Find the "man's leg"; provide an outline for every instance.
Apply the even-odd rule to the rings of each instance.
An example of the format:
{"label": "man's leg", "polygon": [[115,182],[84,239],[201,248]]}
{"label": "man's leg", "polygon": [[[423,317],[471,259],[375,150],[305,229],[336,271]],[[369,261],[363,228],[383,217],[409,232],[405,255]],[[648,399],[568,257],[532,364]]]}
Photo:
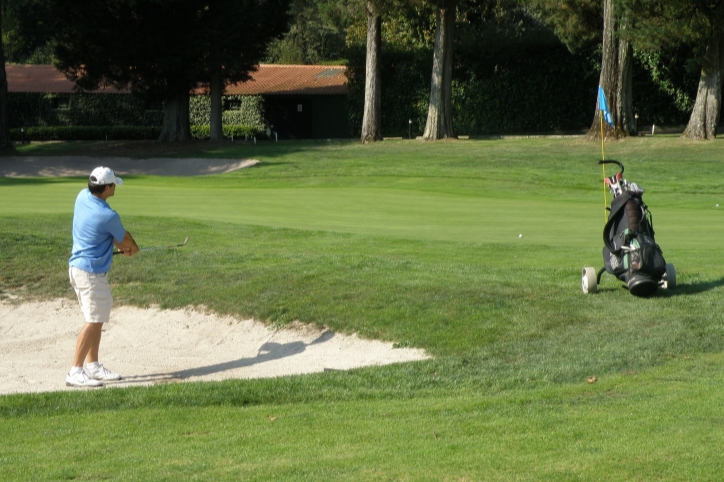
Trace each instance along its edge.
{"label": "man's leg", "polygon": [[86,323],[84,327],[78,335],[76,347],[73,362],[73,367],[83,367],[84,361],[89,363],[98,361],[99,349],[102,333],[103,323]]}
{"label": "man's leg", "polygon": [[73,364],[66,378],[66,385],[80,387],[101,387],[103,383],[95,379],[83,368],[84,360],[91,357],[91,353],[95,353],[95,360],[97,361],[98,352],[103,324],[101,323],[86,323],[77,338],[76,347],[73,359]]}
{"label": "man's leg", "polygon": [[[102,386],[101,380],[110,380],[121,379],[117,374],[112,374],[98,363],[98,356],[103,324],[109,320],[112,302],[112,298],[106,274],[95,275],[71,266],[69,272],[70,281],[77,295],[86,323],[78,335],[73,360],[73,364],[66,378],[66,386]],[[88,366],[84,368],[84,361],[88,361]]]}

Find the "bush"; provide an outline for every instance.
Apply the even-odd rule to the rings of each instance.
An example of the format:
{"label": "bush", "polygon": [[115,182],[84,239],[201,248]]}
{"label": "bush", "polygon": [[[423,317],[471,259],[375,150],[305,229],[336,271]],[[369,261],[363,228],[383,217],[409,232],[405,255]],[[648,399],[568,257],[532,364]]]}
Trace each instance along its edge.
{"label": "bush", "polygon": [[[252,138],[255,136],[259,139],[266,139],[267,137],[266,132],[256,126],[244,125],[223,125],[223,134],[226,139],[231,139],[233,135],[234,139],[241,139],[245,137]],[[192,125],[191,128],[192,137],[196,139],[210,139],[210,125]]]}
{"label": "bush", "polygon": [[8,116],[11,128],[26,128],[42,126],[161,126],[163,121],[163,111],[159,109],[160,105],[148,105],[144,99],[130,94],[64,93],[42,93],[10,92],[8,96]]}
{"label": "bush", "polygon": [[[222,98],[223,105],[222,112],[222,123],[230,125],[251,126],[255,127],[258,131],[262,131],[266,128],[264,100],[262,96],[227,95]],[[195,95],[190,98],[189,112],[190,120],[192,125],[210,125],[210,100],[208,95]]]}
{"label": "bush", "polygon": [[[10,92],[8,96],[8,116],[11,128],[25,128],[26,132],[32,127],[72,127],[79,126],[116,127],[163,126],[163,104],[150,102],[139,96],[130,94],[108,93],[40,93]],[[229,95],[223,97],[224,107],[222,118],[224,124],[250,126],[260,132],[266,130],[264,99],[260,96]],[[191,125],[208,125],[210,121],[210,101],[208,95],[193,95],[190,99],[189,112]]]}
{"label": "bush", "polygon": [[18,141],[87,140],[151,140],[159,137],[161,130],[161,126],[111,126],[107,127],[87,126],[41,126],[21,128],[10,129],[10,138],[14,141]]}
{"label": "bush", "polygon": [[[42,126],[21,128],[10,129],[10,137],[12,141],[60,141],[83,140],[155,140],[160,136],[161,126],[113,126],[107,127],[85,126]],[[255,126],[241,125],[224,125],[223,130],[225,138],[233,136],[238,139],[242,139],[246,135],[250,138],[255,136],[259,139],[266,139],[266,133]],[[208,139],[210,135],[210,129],[208,125],[192,125],[191,129],[193,139]]]}

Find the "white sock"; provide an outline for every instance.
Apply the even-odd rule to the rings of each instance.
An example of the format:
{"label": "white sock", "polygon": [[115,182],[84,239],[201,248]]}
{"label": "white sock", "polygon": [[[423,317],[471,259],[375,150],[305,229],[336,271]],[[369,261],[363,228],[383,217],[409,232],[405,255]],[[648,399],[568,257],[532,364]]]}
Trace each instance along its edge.
{"label": "white sock", "polygon": [[70,375],[74,375],[78,373],[83,370],[83,367],[78,367],[72,366],[69,373]]}
{"label": "white sock", "polygon": [[97,369],[100,365],[100,364],[97,360],[96,362],[92,362],[87,364],[87,368],[91,370],[93,370]]}

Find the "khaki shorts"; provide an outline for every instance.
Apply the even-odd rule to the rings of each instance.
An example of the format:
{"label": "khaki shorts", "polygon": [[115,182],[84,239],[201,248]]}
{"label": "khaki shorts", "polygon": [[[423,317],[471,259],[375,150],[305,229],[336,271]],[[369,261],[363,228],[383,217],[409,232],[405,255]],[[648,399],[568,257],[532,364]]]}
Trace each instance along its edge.
{"label": "khaki shorts", "polygon": [[69,273],[70,282],[74,289],[78,298],[82,312],[87,323],[104,323],[109,321],[113,299],[106,273],[98,274],[89,273],[76,267],[70,266]]}

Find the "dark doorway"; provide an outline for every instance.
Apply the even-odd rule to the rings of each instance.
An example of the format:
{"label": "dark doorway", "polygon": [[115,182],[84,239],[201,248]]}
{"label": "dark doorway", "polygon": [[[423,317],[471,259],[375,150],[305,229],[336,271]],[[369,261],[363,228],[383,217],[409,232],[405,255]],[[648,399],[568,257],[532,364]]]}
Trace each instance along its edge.
{"label": "dark doorway", "polygon": [[279,138],[284,139],[313,139],[313,103],[309,96],[267,96],[265,102],[266,117],[269,123],[278,134]]}

